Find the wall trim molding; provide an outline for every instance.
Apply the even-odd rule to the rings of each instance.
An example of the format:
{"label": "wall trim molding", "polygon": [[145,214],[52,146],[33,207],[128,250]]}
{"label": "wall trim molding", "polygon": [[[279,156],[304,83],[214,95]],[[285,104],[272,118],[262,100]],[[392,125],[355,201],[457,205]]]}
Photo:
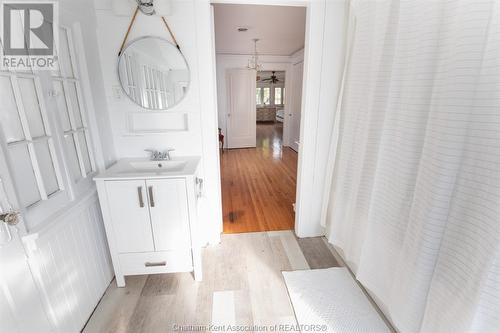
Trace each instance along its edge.
{"label": "wall trim molding", "polygon": [[188,115],[187,113],[157,112],[152,112],[129,112],[127,115],[127,132],[123,135],[144,135],[165,134],[175,132],[186,132],[189,130]]}

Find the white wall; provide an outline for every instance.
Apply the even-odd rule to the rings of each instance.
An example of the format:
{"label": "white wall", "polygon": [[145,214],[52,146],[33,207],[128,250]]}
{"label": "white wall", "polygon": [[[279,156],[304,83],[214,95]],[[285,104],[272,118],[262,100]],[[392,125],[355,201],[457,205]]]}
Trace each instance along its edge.
{"label": "white wall", "polygon": [[323,235],[325,229],[321,226],[322,208],[324,197],[324,180],[327,174],[326,169],[337,102],[344,64],[347,15],[346,17],[347,0],[329,0],[324,2],[311,1],[307,15],[306,44],[304,58],[304,75],[301,122],[301,143],[299,152],[297,204],[297,210],[295,231],[299,237],[309,237]]}
{"label": "white wall", "polygon": [[[149,155],[143,149],[153,148],[162,149],[173,147],[177,150],[173,154],[180,155],[201,155],[201,130],[200,117],[201,107],[199,103],[197,75],[196,50],[196,38],[193,26],[195,25],[193,13],[194,9],[192,1],[175,1],[172,5],[172,15],[166,18],[187,60],[191,73],[191,82],[188,93],[184,100],[168,111],[148,111],[135,104],[121,91],[117,73],[117,55],[130,20],[130,16],[117,16],[111,9],[111,3],[107,2],[96,1],[97,24],[96,28],[99,32],[99,46],[100,60],[104,82],[104,90],[111,117],[111,129],[118,158],[129,157],[145,157]],[[128,38],[129,42],[141,36],[150,35],[171,39],[159,16],[146,16],[139,13]],[[186,131],[178,131],[177,127],[173,128],[173,124],[184,121],[187,116]],[[134,122],[141,121],[142,134],[133,129]],[[168,119],[159,128],[157,119]],[[149,129],[158,132],[154,134],[143,134]],[[162,113],[166,118],[157,115]]]}
{"label": "white wall", "polygon": [[[158,149],[175,148],[174,154],[179,156],[194,155],[202,156],[201,175],[205,180],[205,193],[207,209],[201,215],[202,224],[207,228],[207,241],[218,241],[221,230],[222,216],[220,198],[220,186],[218,165],[217,132],[216,121],[212,119],[215,106],[209,101],[210,87],[207,82],[199,79],[200,73],[211,68],[211,54],[199,51],[198,45],[204,43],[212,43],[211,39],[198,39],[197,30],[201,22],[209,23],[211,13],[206,11],[202,14],[197,9],[197,2],[208,6],[208,2],[188,0],[172,1],[171,14],[166,18],[189,65],[191,81],[187,95],[182,101],[171,109],[164,111],[151,111],[145,110],[133,103],[121,90],[117,74],[117,55],[132,15],[128,16],[117,16],[112,10],[111,1],[95,1],[96,9],[100,59],[107,105],[110,111],[112,135],[118,158],[131,157],[147,157],[148,155],[144,150],[150,148]],[[171,40],[168,32],[158,16],[146,16],[139,13],[127,41],[131,41],[141,36],[152,35]],[[201,61],[202,67],[198,66]]]}

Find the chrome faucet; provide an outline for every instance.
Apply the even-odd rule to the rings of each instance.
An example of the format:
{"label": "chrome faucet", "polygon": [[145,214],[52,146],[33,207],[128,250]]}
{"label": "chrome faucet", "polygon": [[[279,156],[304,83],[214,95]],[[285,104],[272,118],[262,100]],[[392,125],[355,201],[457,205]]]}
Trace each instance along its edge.
{"label": "chrome faucet", "polygon": [[150,160],[152,161],[156,161],[169,160],[171,159],[170,152],[176,150],[174,149],[168,149],[162,152],[157,150],[150,149],[146,149],[145,151],[150,152]]}

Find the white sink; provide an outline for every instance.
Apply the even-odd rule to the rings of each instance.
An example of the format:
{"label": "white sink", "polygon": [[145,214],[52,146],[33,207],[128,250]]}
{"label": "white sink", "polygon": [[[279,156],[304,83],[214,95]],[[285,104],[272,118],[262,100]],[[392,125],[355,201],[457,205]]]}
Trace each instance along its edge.
{"label": "white sink", "polygon": [[166,160],[164,161],[136,161],[138,162],[133,161],[129,162],[131,169],[129,170],[124,170],[121,172],[141,172],[139,173],[148,172],[164,172],[181,171],[186,165],[186,161],[178,161]]}
{"label": "white sink", "polygon": [[136,179],[134,178],[154,179],[184,176],[194,176],[201,158],[194,156],[185,156],[183,157],[176,157],[171,160],[151,161],[151,160],[136,158],[127,158],[119,160],[116,164],[93,178],[99,180]]}

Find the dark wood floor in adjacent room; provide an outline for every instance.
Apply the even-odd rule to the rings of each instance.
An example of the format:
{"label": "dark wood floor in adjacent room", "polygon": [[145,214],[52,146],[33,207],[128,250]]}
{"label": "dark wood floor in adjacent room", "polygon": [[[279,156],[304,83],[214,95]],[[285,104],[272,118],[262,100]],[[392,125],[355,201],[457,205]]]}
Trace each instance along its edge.
{"label": "dark wood floor in adjacent room", "polygon": [[294,229],[294,216],[293,205],[295,201],[297,166],[297,153],[290,148],[282,146],[283,128],[282,123],[257,123],[257,147],[253,148],[225,150],[221,157],[222,196],[224,220],[224,233],[236,233]]}

